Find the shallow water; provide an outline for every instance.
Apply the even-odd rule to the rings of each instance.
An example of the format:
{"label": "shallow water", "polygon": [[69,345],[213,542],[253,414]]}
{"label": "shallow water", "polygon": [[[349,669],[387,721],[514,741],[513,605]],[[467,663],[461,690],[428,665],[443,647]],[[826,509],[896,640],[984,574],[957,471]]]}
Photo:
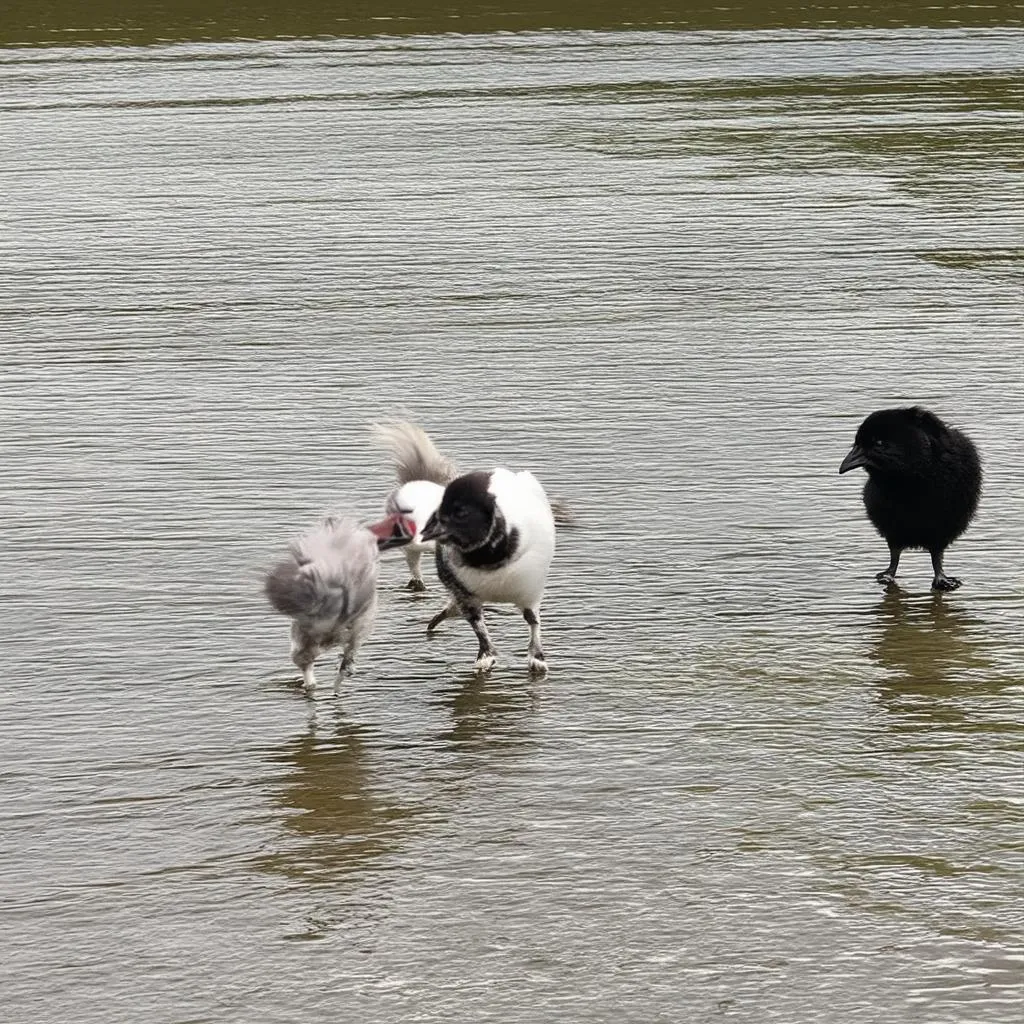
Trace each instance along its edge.
{"label": "shallow water", "polygon": [[[169,45],[61,47],[44,31],[0,52],[0,304],[4,326],[0,439],[2,832],[6,954],[0,966],[5,1019],[17,1022],[416,1020],[1018,1021],[1024,990],[1021,566],[1024,535],[1020,150],[1020,27],[948,26],[614,30],[568,21],[574,30],[247,40],[170,33]],[[328,507],[372,516],[389,488],[389,468],[367,437],[371,420],[403,410],[423,422],[461,467],[529,467],[578,510],[579,526],[561,533],[544,617],[550,679],[526,680],[524,625],[508,611],[491,616],[502,664],[487,681],[470,675],[475,641],[461,622],[426,640],[422,627],[442,599],[434,577],[423,600],[404,593],[401,559],[384,565],[378,626],[344,695],[304,699],[289,668],[285,625],[262,604],[259,576],[290,536]],[[859,420],[874,407],[919,401],[971,433],[986,461],[981,515],[946,560],[963,589],[932,596],[927,556],[905,555],[898,594],[872,582],[887,554],[861,513],[858,474],[836,475]]]}

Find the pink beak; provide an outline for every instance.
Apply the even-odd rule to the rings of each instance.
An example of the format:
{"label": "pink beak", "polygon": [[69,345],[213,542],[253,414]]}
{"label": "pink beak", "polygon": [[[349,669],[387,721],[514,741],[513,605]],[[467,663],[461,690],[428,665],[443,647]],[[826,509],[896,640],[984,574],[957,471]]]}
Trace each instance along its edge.
{"label": "pink beak", "polygon": [[370,524],[366,527],[377,539],[378,549],[383,550],[409,543],[416,534],[416,524],[412,519],[396,513],[388,516],[378,522]]}

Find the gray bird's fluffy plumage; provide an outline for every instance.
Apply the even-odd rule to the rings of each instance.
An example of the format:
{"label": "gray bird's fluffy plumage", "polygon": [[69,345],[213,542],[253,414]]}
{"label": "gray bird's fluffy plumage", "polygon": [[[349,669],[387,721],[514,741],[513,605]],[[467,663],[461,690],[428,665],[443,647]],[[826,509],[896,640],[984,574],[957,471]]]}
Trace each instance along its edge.
{"label": "gray bird's fluffy plumage", "polygon": [[328,517],[318,526],[291,543],[287,555],[266,574],[264,590],[271,606],[292,620],[292,659],[302,673],[304,686],[310,691],[315,689],[314,662],[322,651],[339,645],[343,648],[336,687],[351,670],[357,650],[371,629],[375,613],[379,540],[371,531],[350,520]]}

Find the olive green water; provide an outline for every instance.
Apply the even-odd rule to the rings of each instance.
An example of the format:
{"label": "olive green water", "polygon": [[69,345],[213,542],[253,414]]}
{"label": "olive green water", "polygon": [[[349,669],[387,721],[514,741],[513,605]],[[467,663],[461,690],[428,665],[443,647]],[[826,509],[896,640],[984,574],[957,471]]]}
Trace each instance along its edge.
{"label": "olive green water", "polygon": [[[521,3],[515,11],[393,3],[380,9],[169,4],[132,15],[119,5],[13,4],[0,23],[0,565],[1,1017],[12,1024],[362,1021],[1019,1022],[1024,1004],[1024,547],[1021,143],[1024,28],[1015,7],[723,5],[679,15],[655,3],[631,11]],[[474,638],[461,622],[426,640],[422,626],[442,600],[435,577],[422,600],[403,592],[402,560],[385,562],[378,625],[342,700],[303,698],[287,660],[286,624],[262,604],[259,574],[292,534],[328,507],[374,516],[390,485],[388,465],[368,441],[368,422],[401,409],[421,420],[463,468],[529,467],[579,511],[579,527],[562,532],[544,613],[551,677],[532,684],[524,673],[525,627],[507,611],[492,616],[501,665],[487,681],[470,675]],[[946,559],[962,590],[933,597],[926,555],[906,554],[895,594],[872,582],[887,553],[862,516],[857,475],[836,475],[859,420],[874,407],[919,401],[971,433],[986,459],[986,491],[979,518]]]}

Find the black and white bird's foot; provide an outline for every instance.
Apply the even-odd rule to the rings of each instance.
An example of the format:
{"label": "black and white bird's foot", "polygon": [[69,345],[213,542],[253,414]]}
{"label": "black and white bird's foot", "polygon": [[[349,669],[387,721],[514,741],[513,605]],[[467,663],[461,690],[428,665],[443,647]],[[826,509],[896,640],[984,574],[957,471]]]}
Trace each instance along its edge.
{"label": "black and white bird's foot", "polygon": [[497,661],[496,656],[492,653],[482,653],[476,660],[474,664],[474,669],[476,673],[481,674],[489,673],[494,667]]}
{"label": "black and white bird's foot", "polygon": [[932,584],[932,589],[939,591],[951,591],[961,587],[962,581],[958,578],[950,577],[943,574],[935,577]]}
{"label": "black and white bird's foot", "polygon": [[529,675],[534,678],[540,678],[545,677],[548,673],[548,666],[546,660],[541,656],[529,655],[527,664]]}
{"label": "black and white bird's foot", "polygon": [[421,593],[427,590],[426,584],[421,578],[413,577],[408,582],[405,589],[414,593]]}

